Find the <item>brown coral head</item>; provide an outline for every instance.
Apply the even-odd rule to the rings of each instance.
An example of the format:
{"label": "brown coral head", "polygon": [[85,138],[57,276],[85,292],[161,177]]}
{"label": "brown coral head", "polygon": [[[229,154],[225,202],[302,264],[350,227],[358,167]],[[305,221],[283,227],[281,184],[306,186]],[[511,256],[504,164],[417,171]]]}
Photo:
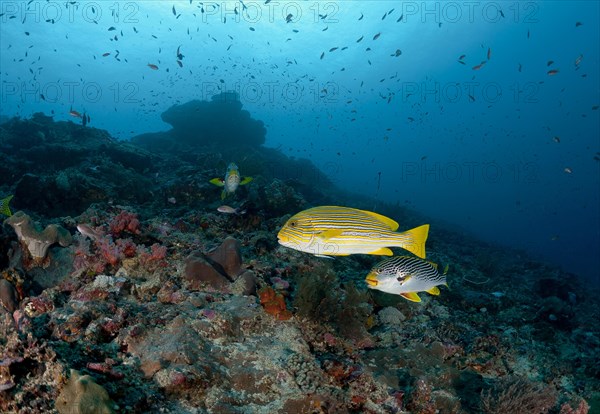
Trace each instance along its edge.
{"label": "brown coral head", "polygon": [[52,244],[57,243],[64,247],[68,246],[72,242],[72,237],[69,231],[58,225],[54,224],[49,224],[42,232],[29,216],[21,211],[18,211],[4,222],[12,226],[16,233],[20,242],[27,247],[27,249],[36,263],[42,262],[46,256],[48,249]]}
{"label": "brown coral head", "polygon": [[68,382],[64,386],[56,401],[55,408],[61,414],[70,414],[74,413],[89,414],[95,413],[100,414],[113,414],[118,407],[111,399],[107,391],[100,385],[96,383],[90,375],[81,375],[78,371],[71,369],[71,376]]}

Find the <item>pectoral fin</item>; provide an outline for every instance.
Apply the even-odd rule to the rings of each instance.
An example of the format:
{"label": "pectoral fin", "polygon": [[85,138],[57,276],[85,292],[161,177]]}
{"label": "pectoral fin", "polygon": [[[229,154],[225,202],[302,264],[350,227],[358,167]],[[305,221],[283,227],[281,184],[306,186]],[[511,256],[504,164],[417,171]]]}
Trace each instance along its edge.
{"label": "pectoral fin", "polygon": [[406,299],[413,302],[421,302],[421,300],[417,293],[415,292],[408,292],[406,293],[401,293],[400,295]]}
{"label": "pectoral fin", "polygon": [[317,237],[325,241],[330,239],[336,237],[340,236],[343,232],[343,230],[336,229],[332,229],[330,230],[326,230],[318,234]]}
{"label": "pectoral fin", "polygon": [[209,182],[220,187],[224,186],[224,179],[220,178],[214,178],[209,181]]}
{"label": "pectoral fin", "polygon": [[428,293],[432,295],[440,295],[440,291],[439,288],[435,287],[432,288],[426,291]]}
{"label": "pectoral fin", "polygon": [[243,185],[247,184],[253,180],[253,178],[251,177],[245,177],[241,180],[240,185]]}

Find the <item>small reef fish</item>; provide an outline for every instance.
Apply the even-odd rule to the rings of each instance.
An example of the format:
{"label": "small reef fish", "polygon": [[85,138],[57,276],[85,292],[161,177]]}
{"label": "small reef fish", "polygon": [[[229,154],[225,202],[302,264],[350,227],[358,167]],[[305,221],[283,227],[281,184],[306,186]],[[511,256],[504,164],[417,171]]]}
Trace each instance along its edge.
{"label": "small reef fish", "polygon": [[150,69],[154,70],[158,70],[159,69],[157,65],[148,63],[147,65]]}
{"label": "small reef fish", "polygon": [[239,173],[239,169],[235,163],[230,163],[224,178],[215,178],[209,181],[213,184],[224,188],[221,195],[221,200],[225,199],[228,194],[233,194],[237,190],[238,186],[247,184],[252,181],[252,177],[246,177],[242,178]]}
{"label": "small reef fish", "polygon": [[82,125],[85,127],[91,120],[90,115],[84,112],[81,117],[82,121]]}
{"label": "small reef fish", "polygon": [[82,119],[82,114],[75,110],[74,110],[71,108],[69,112],[69,115],[74,117]]}
{"label": "small reef fish", "polygon": [[246,213],[246,210],[240,210],[240,208],[234,208],[227,205],[223,205],[219,207],[218,206],[217,211],[226,214],[231,214],[240,215]]}
{"label": "small reef fish", "polygon": [[446,266],[443,273],[439,273],[437,264],[410,256],[395,256],[387,259],[377,264],[369,273],[365,278],[369,288],[382,291],[387,293],[399,295],[410,301],[416,302],[420,302],[421,300],[417,293],[424,291],[432,295],[439,295],[440,291],[437,285],[447,285],[446,280],[446,275],[448,270],[448,266]]}
{"label": "small reef fish", "polygon": [[0,201],[0,214],[2,214],[9,217],[12,216],[12,212],[11,212],[9,204],[14,195],[9,195]]}
{"label": "small reef fish", "polygon": [[99,231],[95,230],[90,226],[86,224],[81,223],[76,226],[78,231],[84,236],[89,238],[93,241],[96,241],[102,238],[103,234]]}
{"label": "small reef fish", "polygon": [[400,233],[396,232],[399,226],[397,222],[387,217],[373,212],[346,207],[332,206],[321,206],[305,210],[291,217],[278,233],[279,244],[297,250],[313,254],[320,257],[337,256],[344,256],[352,254],[393,255],[392,251],[387,247],[400,247],[420,257],[425,258],[425,244],[427,239],[429,228],[428,224]]}

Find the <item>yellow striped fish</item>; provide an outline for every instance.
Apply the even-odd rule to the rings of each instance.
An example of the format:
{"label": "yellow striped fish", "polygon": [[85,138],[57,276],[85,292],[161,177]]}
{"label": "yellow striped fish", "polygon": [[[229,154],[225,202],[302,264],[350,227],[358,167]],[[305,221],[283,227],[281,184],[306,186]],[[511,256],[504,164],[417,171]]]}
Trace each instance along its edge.
{"label": "yellow striped fish", "polygon": [[440,295],[438,285],[447,285],[446,280],[446,274],[448,270],[448,265],[444,270],[443,274],[439,273],[437,264],[409,256],[397,256],[386,259],[375,266],[365,278],[369,288],[382,291],[387,293],[400,295],[406,299],[415,302],[420,302],[421,300],[417,293],[423,291],[433,295]]}
{"label": "yellow striped fish", "polygon": [[420,257],[425,258],[425,244],[430,226],[426,224],[402,233],[395,232],[399,226],[397,222],[387,217],[368,211],[336,206],[321,206],[305,210],[295,215],[289,219],[278,233],[278,239],[280,244],[287,247],[319,256],[344,256],[352,254],[393,255],[392,251],[387,247],[401,247]]}
{"label": "yellow striped fish", "polygon": [[241,185],[245,185],[251,181],[252,181],[252,177],[246,177],[242,178],[239,173],[239,169],[235,163],[230,163],[224,178],[215,178],[210,180],[210,183],[224,188],[221,195],[221,200],[224,200],[228,194],[233,194],[237,189]]}

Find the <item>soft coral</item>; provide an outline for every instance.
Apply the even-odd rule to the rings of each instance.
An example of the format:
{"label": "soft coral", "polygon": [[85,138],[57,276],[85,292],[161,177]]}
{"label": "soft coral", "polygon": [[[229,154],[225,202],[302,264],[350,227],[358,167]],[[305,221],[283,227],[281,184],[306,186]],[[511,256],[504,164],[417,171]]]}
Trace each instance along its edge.
{"label": "soft coral", "polygon": [[112,235],[116,237],[120,236],[123,232],[127,232],[133,234],[140,234],[140,222],[135,213],[129,212],[123,209],[119,214],[114,217],[109,224],[109,230]]}

